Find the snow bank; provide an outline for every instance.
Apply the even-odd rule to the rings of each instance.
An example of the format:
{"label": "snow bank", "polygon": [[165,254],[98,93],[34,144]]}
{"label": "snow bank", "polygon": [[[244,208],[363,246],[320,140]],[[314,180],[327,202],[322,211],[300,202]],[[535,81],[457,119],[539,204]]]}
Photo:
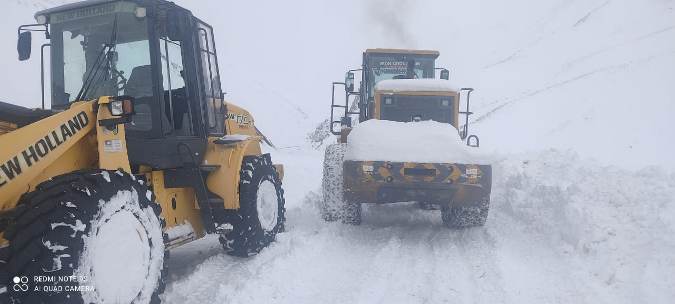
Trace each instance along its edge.
{"label": "snow bank", "polygon": [[427,91],[436,92],[459,91],[456,87],[453,86],[449,80],[435,79],[395,79],[393,80],[384,80],[377,83],[375,89],[382,91],[392,91],[396,92],[413,91]]}
{"label": "snow bank", "polygon": [[345,154],[345,160],[368,161],[426,162],[445,163],[464,163],[481,164],[488,163],[486,156],[473,151],[460,139],[457,129],[451,125],[432,121],[414,122],[407,123],[378,120],[370,120],[360,124],[353,129],[348,138],[347,150]]}
{"label": "snow bank", "polygon": [[[675,238],[675,176],[662,168],[650,167],[635,171],[624,170],[609,166],[599,166],[594,162],[580,158],[575,152],[553,150],[526,155],[510,156],[492,166],[494,175],[491,216],[487,223],[497,229],[513,226],[521,226],[520,231],[536,242],[532,248],[545,248],[558,256],[560,266],[550,259],[542,267],[565,267],[569,277],[584,285],[577,292],[585,301],[563,301],[568,302],[640,303],[671,303],[674,295],[675,278],[671,275],[675,269]],[[515,235],[499,235],[500,242],[511,242]],[[528,286],[527,278],[519,277],[523,286]],[[560,287],[568,285],[561,277]],[[550,281],[556,279],[541,277]]]}

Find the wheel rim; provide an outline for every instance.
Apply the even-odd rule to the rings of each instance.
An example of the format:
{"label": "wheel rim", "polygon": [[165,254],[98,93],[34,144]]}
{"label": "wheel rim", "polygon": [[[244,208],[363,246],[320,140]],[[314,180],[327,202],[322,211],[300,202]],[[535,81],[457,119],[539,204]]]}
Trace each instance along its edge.
{"label": "wheel rim", "polygon": [[257,215],[262,228],[266,231],[272,231],[276,227],[278,218],[278,198],[275,185],[270,180],[264,180],[259,185],[257,193]]}
{"label": "wheel rim", "polygon": [[130,303],[140,294],[148,275],[151,251],[147,233],[143,225],[133,213],[125,210],[121,210],[113,215],[99,228],[97,236],[94,241],[92,253],[92,274],[98,294],[105,303]]}

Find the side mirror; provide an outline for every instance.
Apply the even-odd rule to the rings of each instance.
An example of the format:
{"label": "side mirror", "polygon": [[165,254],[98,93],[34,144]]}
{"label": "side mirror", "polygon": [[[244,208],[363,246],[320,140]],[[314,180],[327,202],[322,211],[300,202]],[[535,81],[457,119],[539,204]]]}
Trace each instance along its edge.
{"label": "side mirror", "polygon": [[19,60],[22,61],[28,60],[31,56],[32,46],[32,34],[30,31],[26,31],[19,34],[18,38],[17,49],[19,57]]}
{"label": "side mirror", "polygon": [[179,13],[177,9],[170,9],[167,13],[166,21],[167,33],[168,38],[173,41],[182,41],[184,37],[184,33],[187,26],[183,15]]}
{"label": "side mirror", "polygon": [[449,80],[450,74],[449,70],[445,69],[442,69],[440,74],[440,78],[444,80]]}
{"label": "side mirror", "polygon": [[353,72],[347,72],[346,76],[345,77],[345,83],[346,91],[349,92],[354,92],[354,84],[355,76]]}

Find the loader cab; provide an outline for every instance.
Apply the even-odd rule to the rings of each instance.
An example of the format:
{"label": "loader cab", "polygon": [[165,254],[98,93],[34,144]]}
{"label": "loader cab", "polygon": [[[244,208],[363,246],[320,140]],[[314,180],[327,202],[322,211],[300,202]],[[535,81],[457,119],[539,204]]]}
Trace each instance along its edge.
{"label": "loader cab", "polygon": [[[375,118],[376,105],[375,88],[378,83],[384,80],[403,79],[436,79],[436,70],[442,70],[442,77],[448,70],[436,67],[436,60],[440,55],[439,51],[425,50],[388,49],[377,48],[375,49],[367,49],[363,54],[362,65],[360,69],[349,70],[346,74],[344,83],[338,82],[333,83],[333,94],[331,108],[331,130],[333,134],[339,135],[338,124],[349,129],[355,117],[360,122]],[[335,87],[341,85],[345,86],[345,106],[335,101]],[[336,115],[342,115],[343,119],[335,120]],[[356,81],[359,81],[359,86],[355,85]]]}
{"label": "loader cab", "polygon": [[[89,0],[42,11],[36,14],[36,20],[43,25],[49,40],[51,59],[51,106],[56,110],[68,108],[73,102],[97,99],[102,96],[130,96],[134,98],[134,114],[131,121],[126,124],[128,153],[132,166],[148,166],[154,169],[164,169],[180,167],[186,163],[201,162],[209,136],[221,136],[225,133],[224,126],[225,110],[212,27],[192,15],[189,11],[165,0]],[[36,27],[23,27],[24,32]]]}
{"label": "loader cab", "polygon": [[[330,130],[332,134],[340,136],[340,141],[345,143],[355,117],[360,122],[372,119],[377,119],[404,122],[410,122],[431,120],[452,125],[459,130],[462,139],[467,139],[468,144],[474,146],[470,141],[479,142],[475,135],[468,136],[469,116],[473,114],[470,109],[471,88],[455,88],[451,86],[449,69],[436,67],[436,61],[440,54],[438,51],[422,50],[384,49],[367,49],[363,54],[363,62],[360,69],[349,70],[346,74],[344,82],[334,82],[331,106]],[[336,89],[340,86],[345,86],[344,104],[336,99]],[[460,110],[460,102],[466,105],[465,110]],[[437,79],[436,71],[441,71]],[[464,115],[462,120],[459,115]],[[360,85],[356,86],[358,80]]]}
{"label": "loader cab", "polygon": [[[452,87],[449,81],[449,70],[442,68],[436,68],[436,61],[440,54],[438,51],[414,50],[369,49],[364,52],[363,58],[362,79],[360,99],[368,102],[361,111],[360,120],[377,119],[404,122],[431,120],[450,124],[458,128],[459,100],[458,90]],[[436,70],[441,70],[440,79],[436,79]]]}
{"label": "loader cab", "polygon": [[[404,79],[434,79],[436,70],[435,61],[439,56],[439,52],[435,51],[411,50],[372,49],[368,49],[363,53],[361,99],[367,100],[370,104],[374,102],[375,92],[375,87],[381,80]],[[370,105],[371,113],[366,113],[363,118],[367,119],[372,118],[372,105]]]}

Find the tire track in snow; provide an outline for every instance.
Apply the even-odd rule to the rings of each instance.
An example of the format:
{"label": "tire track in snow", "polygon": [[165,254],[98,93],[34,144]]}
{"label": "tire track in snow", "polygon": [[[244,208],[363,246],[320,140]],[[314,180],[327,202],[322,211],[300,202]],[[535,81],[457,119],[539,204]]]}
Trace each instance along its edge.
{"label": "tire track in snow", "polygon": [[[401,299],[402,302],[415,303],[435,303],[431,298],[438,293],[443,291],[443,289],[435,289],[434,282],[437,282],[437,278],[440,272],[446,271],[442,264],[433,255],[433,247],[440,231],[435,230],[444,228],[433,225],[435,229],[417,229],[405,232],[405,228],[392,230],[392,239],[401,244],[396,262],[383,263],[380,267],[391,267],[394,263],[397,267],[396,276],[389,278],[382,277],[383,296],[379,299],[381,303],[391,302],[392,299]],[[393,295],[390,294],[393,289],[395,291]]]}
{"label": "tire track in snow", "polygon": [[[440,221],[438,210],[434,213],[417,209],[415,205],[390,206],[371,206],[364,219],[365,227],[377,227],[374,231],[380,236],[381,242],[373,247],[379,248],[373,265],[368,267],[366,278],[360,285],[367,288],[360,291],[354,302],[359,303],[387,303],[393,301],[404,303],[444,303],[469,302],[477,300],[473,277],[479,276],[470,265],[483,263],[484,257],[476,254],[475,262],[468,262],[462,254],[461,241],[465,236],[462,231],[447,230]],[[498,297],[488,297],[493,302]]]}
{"label": "tire track in snow", "polygon": [[457,239],[453,242],[458,244],[459,254],[462,260],[470,266],[469,278],[471,282],[473,297],[476,302],[485,303],[503,303],[506,297],[501,271],[497,261],[497,257],[495,253],[497,242],[489,233],[485,227],[470,230],[460,231]]}
{"label": "tire track in snow", "polygon": [[363,275],[359,289],[355,291],[352,303],[364,303],[363,299],[368,299],[378,303],[382,303],[389,291],[389,280],[393,280],[400,279],[398,275],[401,269],[407,269],[408,265],[403,264],[397,265],[389,265],[393,261],[401,261],[401,240],[396,238],[392,238],[387,241],[385,245],[380,248],[372,260],[373,264],[370,265],[364,264]]}

